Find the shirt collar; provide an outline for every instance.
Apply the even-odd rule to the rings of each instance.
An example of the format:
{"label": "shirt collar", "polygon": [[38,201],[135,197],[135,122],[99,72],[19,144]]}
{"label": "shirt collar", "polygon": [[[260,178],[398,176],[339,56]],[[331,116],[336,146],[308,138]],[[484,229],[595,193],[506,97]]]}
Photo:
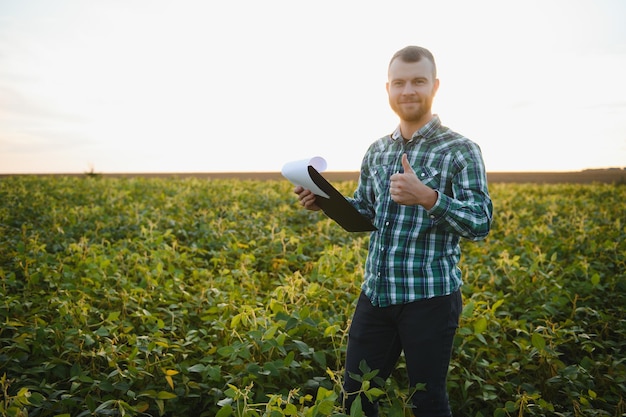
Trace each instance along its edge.
{"label": "shirt collar", "polygon": [[[427,138],[433,134],[441,125],[441,121],[436,113],[424,126],[414,133],[412,137],[409,141],[410,142],[417,138]],[[397,141],[395,140],[403,139],[400,129],[399,125],[390,136],[392,140]]]}

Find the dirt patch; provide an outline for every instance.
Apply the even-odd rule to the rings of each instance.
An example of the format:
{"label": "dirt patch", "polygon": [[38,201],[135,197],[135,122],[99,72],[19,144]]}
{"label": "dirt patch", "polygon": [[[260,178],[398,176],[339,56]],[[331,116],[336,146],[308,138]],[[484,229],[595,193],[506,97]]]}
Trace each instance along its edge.
{"label": "dirt patch", "polygon": [[587,183],[613,183],[626,184],[626,169],[595,169],[573,172],[492,172],[488,173],[488,181],[494,183],[500,182],[503,183],[578,183],[582,184]]}
{"label": "dirt patch", "polygon": [[[626,184],[626,169],[601,169],[572,172],[488,172],[488,181],[492,183],[592,183],[596,182],[603,183],[617,183]],[[190,173],[168,174],[117,174],[125,176],[133,175],[182,178],[189,177],[213,179],[220,179],[265,180],[285,180],[279,172],[233,172],[231,173]],[[323,176],[330,182],[342,181],[357,181],[359,172],[324,172]]]}
{"label": "dirt patch", "polygon": [[[493,183],[578,183],[582,184],[589,183],[607,183],[626,184],[626,168],[613,168],[609,169],[595,169],[567,172],[488,172],[488,182]],[[223,173],[122,173],[102,174],[96,173],[95,175],[107,177],[144,177],[167,178],[191,178],[257,180],[263,181],[274,180],[285,180],[279,172],[227,172]],[[358,181],[358,172],[346,171],[344,172],[324,172],[323,176],[330,182],[342,181]],[[49,175],[58,176],[81,176],[90,174],[34,174],[41,176]],[[10,174],[0,174],[0,177],[12,176]]]}

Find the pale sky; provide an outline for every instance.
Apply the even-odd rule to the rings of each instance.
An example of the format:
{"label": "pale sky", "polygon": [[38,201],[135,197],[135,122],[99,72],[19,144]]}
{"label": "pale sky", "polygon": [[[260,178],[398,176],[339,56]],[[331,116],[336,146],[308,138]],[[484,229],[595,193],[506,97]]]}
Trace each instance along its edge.
{"label": "pale sky", "polygon": [[488,171],[563,171],[626,166],[626,0],[423,1],[293,0],[170,1],[0,0],[0,173],[175,172],[279,171],[285,162],[317,156],[326,158],[329,171],[356,171],[369,144],[393,130],[399,121],[388,105],[385,87],[389,59],[395,51],[411,43],[429,48],[435,55],[441,84],[433,108],[445,125],[480,144]]}

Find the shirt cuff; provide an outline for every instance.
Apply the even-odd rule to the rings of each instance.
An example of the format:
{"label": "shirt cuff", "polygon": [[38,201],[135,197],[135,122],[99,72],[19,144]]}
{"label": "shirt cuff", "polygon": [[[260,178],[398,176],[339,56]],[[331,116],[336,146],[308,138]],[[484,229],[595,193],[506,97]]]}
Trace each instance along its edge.
{"label": "shirt cuff", "polygon": [[432,221],[437,222],[443,217],[444,217],[448,210],[448,203],[446,199],[446,196],[441,193],[437,190],[435,190],[437,193],[437,199],[434,205],[431,209],[427,211],[429,217]]}

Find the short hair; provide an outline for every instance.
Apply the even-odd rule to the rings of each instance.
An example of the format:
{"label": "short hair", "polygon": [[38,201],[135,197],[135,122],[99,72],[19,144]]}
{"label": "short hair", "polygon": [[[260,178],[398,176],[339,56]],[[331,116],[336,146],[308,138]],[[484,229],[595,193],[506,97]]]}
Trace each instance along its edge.
{"label": "short hair", "polygon": [[426,58],[432,63],[433,67],[433,78],[437,78],[437,72],[435,60],[433,54],[427,49],[422,47],[416,46],[408,46],[396,52],[392,57],[389,63],[389,67],[393,61],[398,58],[407,63],[412,63],[421,61],[422,58]]}

